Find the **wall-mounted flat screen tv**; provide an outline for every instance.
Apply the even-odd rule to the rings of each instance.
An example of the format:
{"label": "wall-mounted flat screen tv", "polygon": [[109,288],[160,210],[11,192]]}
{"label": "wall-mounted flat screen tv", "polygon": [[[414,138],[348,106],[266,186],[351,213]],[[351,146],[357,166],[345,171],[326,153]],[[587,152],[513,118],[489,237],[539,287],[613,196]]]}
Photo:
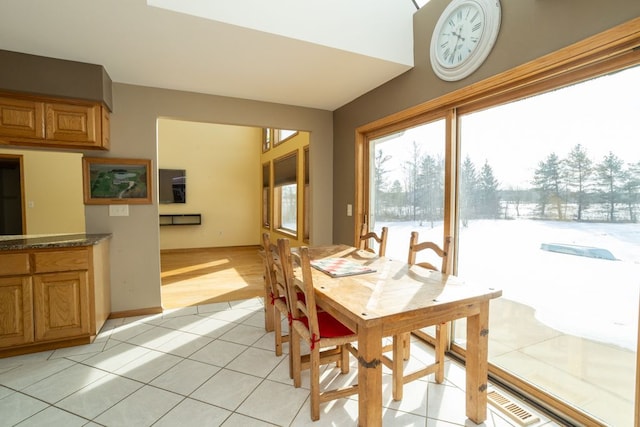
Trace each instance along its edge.
{"label": "wall-mounted flat screen tv", "polygon": [[158,183],[159,193],[159,203],[165,204],[172,203],[186,203],[186,171],[182,169],[159,169]]}

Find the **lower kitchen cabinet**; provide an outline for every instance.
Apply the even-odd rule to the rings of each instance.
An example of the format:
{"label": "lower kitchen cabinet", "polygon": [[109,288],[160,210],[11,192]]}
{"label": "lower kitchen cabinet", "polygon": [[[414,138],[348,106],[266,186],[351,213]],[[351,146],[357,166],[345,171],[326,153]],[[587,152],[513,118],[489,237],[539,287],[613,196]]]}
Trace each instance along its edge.
{"label": "lower kitchen cabinet", "polygon": [[95,244],[78,247],[24,250],[16,252],[0,251],[0,357],[87,343],[91,343],[110,314],[109,264],[109,239],[104,239]]}

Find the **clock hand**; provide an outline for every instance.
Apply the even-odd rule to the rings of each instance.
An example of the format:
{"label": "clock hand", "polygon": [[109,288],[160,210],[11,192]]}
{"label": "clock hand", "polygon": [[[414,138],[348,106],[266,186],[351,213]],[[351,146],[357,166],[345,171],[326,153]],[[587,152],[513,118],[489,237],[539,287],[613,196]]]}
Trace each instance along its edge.
{"label": "clock hand", "polygon": [[[459,34],[454,31],[452,31],[452,34],[456,36],[459,39],[457,40],[462,40],[464,42],[465,40],[466,39]],[[458,31],[461,31],[462,27],[461,29]]]}

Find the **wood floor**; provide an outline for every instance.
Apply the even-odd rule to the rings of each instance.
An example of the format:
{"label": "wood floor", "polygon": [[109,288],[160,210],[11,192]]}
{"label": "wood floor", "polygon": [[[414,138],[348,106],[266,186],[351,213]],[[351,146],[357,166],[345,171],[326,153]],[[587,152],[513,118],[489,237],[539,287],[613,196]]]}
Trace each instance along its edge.
{"label": "wood floor", "polygon": [[263,296],[263,263],[259,252],[260,246],[246,247],[193,249],[161,251],[161,275],[162,287],[161,292],[163,309],[176,308],[215,302],[221,302]]}

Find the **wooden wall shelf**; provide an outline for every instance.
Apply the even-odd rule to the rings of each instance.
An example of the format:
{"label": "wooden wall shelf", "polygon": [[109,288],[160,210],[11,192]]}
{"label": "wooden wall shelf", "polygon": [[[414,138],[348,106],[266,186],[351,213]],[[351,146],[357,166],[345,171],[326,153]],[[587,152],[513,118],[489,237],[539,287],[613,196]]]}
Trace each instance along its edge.
{"label": "wooden wall shelf", "polygon": [[160,226],[166,226],[189,225],[201,225],[201,214],[161,214],[159,222]]}

